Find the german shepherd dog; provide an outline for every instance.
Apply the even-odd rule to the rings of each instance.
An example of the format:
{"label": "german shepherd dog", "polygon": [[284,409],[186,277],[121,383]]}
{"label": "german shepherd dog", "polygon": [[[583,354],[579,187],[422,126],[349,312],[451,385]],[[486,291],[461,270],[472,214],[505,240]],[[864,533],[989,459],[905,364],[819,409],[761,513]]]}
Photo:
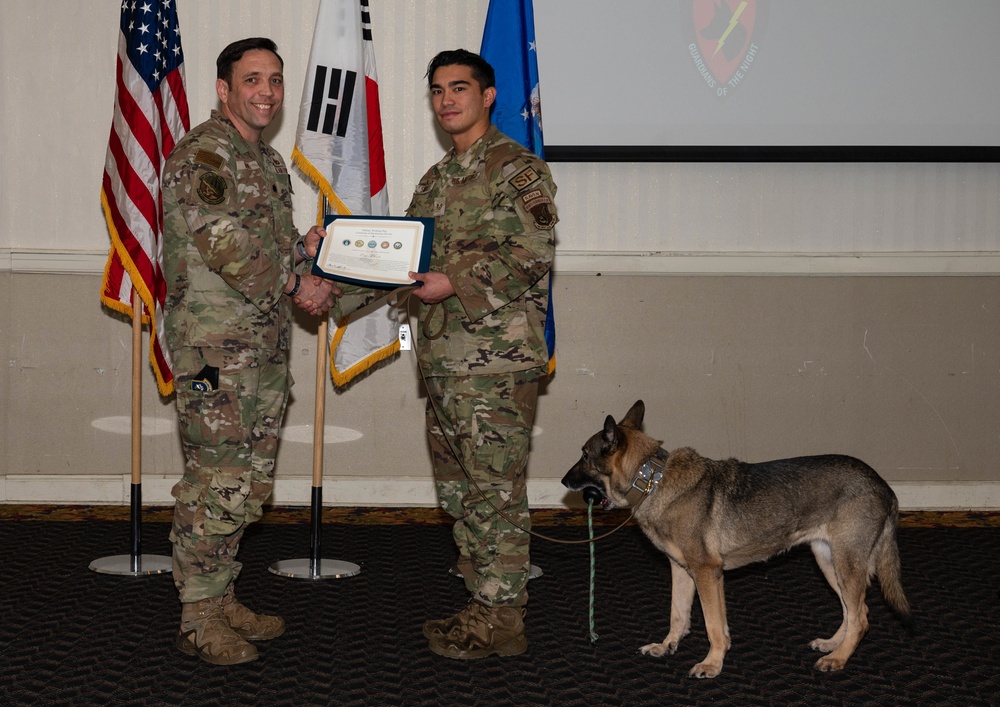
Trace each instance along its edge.
{"label": "german shepherd dog", "polygon": [[766,559],[800,544],[809,543],[821,571],[840,599],[844,620],[832,637],[813,640],[809,647],[827,654],[814,664],[819,671],[842,670],[869,627],[865,597],[870,578],[877,575],[886,601],[910,628],[910,610],[900,582],[900,559],[897,546],[898,500],[888,485],[868,464],[848,456],[835,455],[803,457],[752,464],[730,459],[721,461],[704,458],[689,447],[666,452],[660,442],[641,432],[645,404],[639,399],[618,425],[609,414],[602,429],[583,445],[582,456],[561,481],[569,490],[597,490],[604,508],[633,507],[635,520],[652,543],[670,558],[672,584],[669,634],[660,642],[642,646],[639,652],[657,657],[673,654],[690,628],[690,617],[695,591],[699,595],[710,645],[708,656],[689,671],[690,677],[711,678],[720,674],[730,642],[723,587],[723,571]]}

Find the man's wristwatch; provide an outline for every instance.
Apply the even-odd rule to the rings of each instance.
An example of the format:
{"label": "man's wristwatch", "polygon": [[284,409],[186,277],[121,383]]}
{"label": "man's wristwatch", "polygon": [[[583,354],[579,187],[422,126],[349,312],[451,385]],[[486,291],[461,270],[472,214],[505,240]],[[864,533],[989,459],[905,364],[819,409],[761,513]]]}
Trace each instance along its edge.
{"label": "man's wristwatch", "polygon": [[294,297],[298,292],[300,288],[301,284],[301,277],[299,273],[295,273],[295,282],[294,286],[292,290],[286,293],[290,297]]}
{"label": "man's wristwatch", "polygon": [[307,260],[311,257],[308,255],[304,245],[304,240],[299,240],[296,244],[296,251],[302,260]]}

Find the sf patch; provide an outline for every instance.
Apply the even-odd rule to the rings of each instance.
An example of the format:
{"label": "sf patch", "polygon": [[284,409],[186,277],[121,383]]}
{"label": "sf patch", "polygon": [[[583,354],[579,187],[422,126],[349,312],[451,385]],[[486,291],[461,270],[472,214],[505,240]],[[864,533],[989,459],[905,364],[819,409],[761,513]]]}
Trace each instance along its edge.
{"label": "sf patch", "polygon": [[535,189],[518,196],[523,206],[533,216],[535,227],[539,229],[546,230],[550,229],[556,224],[556,219],[555,214],[552,209],[552,200],[545,192],[540,189]]}
{"label": "sf patch", "polygon": [[539,176],[535,170],[529,166],[520,171],[508,181],[517,191],[521,191],[539,179]]}
{"label": "sf patch", "polygon": [[201,200],[210,205],[217,205],[223,203],[226,197],[227,184],[225,180],[218,174],[214,172],[206,172],[199,177],[198,194]]}

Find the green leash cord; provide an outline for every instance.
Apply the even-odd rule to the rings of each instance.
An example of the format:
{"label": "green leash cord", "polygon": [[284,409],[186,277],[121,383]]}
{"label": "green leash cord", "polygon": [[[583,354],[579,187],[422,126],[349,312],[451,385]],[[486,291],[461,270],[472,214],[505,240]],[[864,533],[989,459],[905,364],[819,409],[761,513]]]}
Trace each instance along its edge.
{"label": "green leash cord", "polygon": [[595,550],[592,517],[593,499],[589,499],[587,508],[588,518],[588,528],[590,559],[589,612],[590,641],[593,645],[597,642],[598,636],[595,630],[594,609],[595,575]]}

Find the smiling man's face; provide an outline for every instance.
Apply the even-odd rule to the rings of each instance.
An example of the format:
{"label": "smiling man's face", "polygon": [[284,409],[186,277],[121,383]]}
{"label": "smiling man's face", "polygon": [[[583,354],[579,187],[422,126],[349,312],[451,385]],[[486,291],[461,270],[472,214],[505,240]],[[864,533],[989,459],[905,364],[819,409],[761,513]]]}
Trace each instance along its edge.
{"label": "smiling man's face", "polygon": [[217,79],[217,94],[223,105],[223,111],[244,138],[252,142],[259,140],[261,132],[276,116],[282,107],[284,91],[282,65],[277,55],[265,49],[255,49],[246,52],[233,66],[230,81]]}
{"label": "smiling man's face", "polygon": [[496,94],[495,88],[488,88],[484,91],[473,76],[471,67],[458,64],[438,67],[431,80],[432,106],[437,120],[442,129],[450,135],[455,143],[457,151],[461,152],[483,135],[490,125],[490,109]]}

